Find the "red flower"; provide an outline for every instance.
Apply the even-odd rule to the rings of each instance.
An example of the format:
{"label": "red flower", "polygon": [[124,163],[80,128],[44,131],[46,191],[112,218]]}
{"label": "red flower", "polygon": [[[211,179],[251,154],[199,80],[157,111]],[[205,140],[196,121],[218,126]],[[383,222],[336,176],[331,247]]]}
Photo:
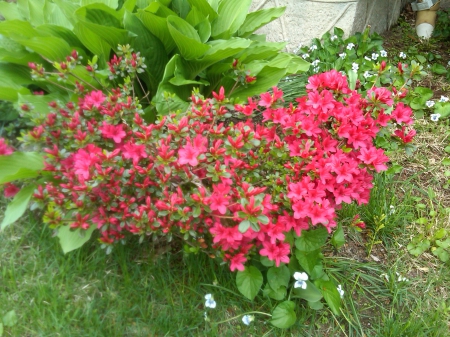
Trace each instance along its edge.
{"label": "red flower", "polygon": [[20,190],[21,189],[11,183],[5,183],[4,194],[5,197],[7,198],[11,198],[15,196]]}

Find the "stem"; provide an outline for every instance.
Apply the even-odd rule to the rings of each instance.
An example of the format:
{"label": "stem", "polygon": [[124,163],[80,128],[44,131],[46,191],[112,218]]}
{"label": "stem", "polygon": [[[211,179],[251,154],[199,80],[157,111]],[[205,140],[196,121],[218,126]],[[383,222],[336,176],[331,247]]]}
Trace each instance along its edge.
{"label": "stem", "polygon": [[267,316],[272,317],[272,315],[264,312],[254,311],[250,312],[249,312],[238,315],[233,317],[226,320],[221,321],[217,322],[212,322],[212,324],[220,324],[228,322],[233,320],[244,316],[248,314],[258,314]]}

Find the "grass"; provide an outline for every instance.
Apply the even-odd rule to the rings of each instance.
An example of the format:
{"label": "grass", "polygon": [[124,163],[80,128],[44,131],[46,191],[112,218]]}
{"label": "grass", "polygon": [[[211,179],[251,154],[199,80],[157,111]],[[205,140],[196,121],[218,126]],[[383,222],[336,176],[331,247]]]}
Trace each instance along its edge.
{"label": "grass", "polygon": [[[75,251],[63,256],[56,238],[51,238],[52,231],[42,226],[38,218],[31,214],[0,234],[0,317],[14,309],[19,321],[13,327],[5,326],[4,336],[38,337],[62,336],[66,337],[125,336],[328,336],[364,337],[450,336],[449,264],[440,261],[429,249],[417,257],[410,254],[407,247],[416,236],[432,239],[441,228],[450,231],[450,201],[442,159],[445,155],[443,148],[450,143],[448,122],[432,124],[424,118],[416,122],[418,151],[411,158],[399,157],[394,160],[403,166],[403,171],[396,175],[381,174],[376,176],[370,204],[362,207],[348,205],[340,212],[340,221],[349,223],[355,214],[360,214],[368,227],[361,232],[348,229],[346,235],[347,243],[338,251],[331,248],[325,252],[324,267],[333,279],[345,289],[342,314],[337,316],[327,309],[316,311],[309,309],[304,302],[297,302],[297,323],[287,331],[272,328],[265,315],[256,314],[255,322],[249,326],[242,325],[241,314],[252,311],[270,313],[277,303],[260,295],[252,302],[242,297],[236,288],[234,276],[225,265],[221,265],[203,255],[185,255],[179,246],[147,241],[141,244],[136,241],[126,246],[117,246],[109,256],[94,241]],[[396,52],[415,42],[402,37],[400,41],[387,40],[387,47]],[[204,309],[204,295],[212,292],[217,303],[217,309]],[[435,92],[440,93],[450,86],[444,77],[438,77],[433,83],[442,83]],[[425,52],[439,44],[425,45]],[[404,22],[398,29],[410,29]],[[399,281],[399,275],[406,277],[409,281]],[[302,82],[301,78],[285,84]]]}

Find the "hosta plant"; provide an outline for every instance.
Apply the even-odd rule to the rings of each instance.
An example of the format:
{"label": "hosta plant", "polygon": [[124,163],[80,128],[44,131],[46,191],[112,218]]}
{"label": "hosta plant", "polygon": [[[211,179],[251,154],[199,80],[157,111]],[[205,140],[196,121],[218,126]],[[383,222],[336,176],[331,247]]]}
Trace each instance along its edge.
{"label": "hosta plant", "polygon": [[[282,15],[286,8],[270,8],[248,13],[252,0],[128,0],[124,1],[112,0],[93,1],[87,0],[23,0],[16,3],[0,2],[0,13],[7,19],[0,24],[0,99],[16,101],[20,104],[52,99],[73,99],[72,93],[60,85],[60,81],[54,82],[44,77],[37,83],[32,81],[26,65],[31,62],[41,67],[43,74],[54,66],[59,68],[66,82],[86,81],[99,90],[105,80],[113,80],[116,86],[124,84],[122,76],[113,75],[108,79],[100,74],[107,71],[111,55],[120,52],[118,45],[127,45],[137,51],[144,62],[141,72],[134,79],[134,92],[147,114],[147,119],[155,118],[156,110],[164,115],[170,110],[185,109],[188,105],[188,99],[193,88],[199,88],[201,93],[208,96],[223,86],[234,100],[242,101],[275,85],[283,76],[306,70],[309,64],[300,57],[282,51],[284,43],[266,42],[264,36],[253,32]],[[95,80],[83,66],[76,65],[69,69],[66,58],[74,48],[81,57],[91,60],[91,66],[100,71]],[[46,98],[34,98],[30,96],[36,90],[46,92]],[[240,77],[242,83],[231,92],[235,84],[236,72]]]}

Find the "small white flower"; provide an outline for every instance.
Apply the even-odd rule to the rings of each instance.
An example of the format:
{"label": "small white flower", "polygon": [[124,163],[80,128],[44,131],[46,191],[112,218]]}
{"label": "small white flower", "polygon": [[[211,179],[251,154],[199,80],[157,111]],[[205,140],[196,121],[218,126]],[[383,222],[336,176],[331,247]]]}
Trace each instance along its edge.
{"label": "small white flower", "polygon": [[309,58],[310,55],[307,53],[306,53],[302,55],[303,60],[304,59]]}
{"label": "small white flower", "polygon": [[366,79],[367,78],[371,76],[370,72],[369,71],[365,71],[363,75]]}
{"label": "small white flower", "polygon": [[439,113],[435,113],[437,114],[432,114],[430,115],[431,121],[436,122],[438,121],[441,116]]}
{"label": "small white flower", "polygon": [[352,63],[352,70],[356,72],[359,68],[359,65],[356,63]]}
{"label": "small white flower", "polygon": [[213,297],[212,294],[209,294],[205,295],[206,302],[205,303],[205,307],[211,308],[212,309],[216,307],[216,302],[215,302]]}
{"label": "small white flower", "polygon": [[400,58],[405,59],[406,59],[406,54],[404,52],[400,52],[399,55]]}
{"label": "small white flower", "polygon": [[390,205],[389,215],[390,213],[390,215],[394,213],[395,213],[395,207],[392,205]]}
{"label": "small white flower", "polygon": [[337,39],[338,38],[337,35],[332,35],[330,38],[331,41],[333,41]]}
{"label": "small white flower", "polygon": [[381,50],[380,53],[381,56],[383,57],[387,57],[387,52],[385,50]]}
{"label": "small white flower", "polygon": [[449,100],[449,98],[445,96],[441,96],[439,102],[448,102]]}
{"label": "small white flower", "polygon": [[317,66],[320,62],[321,61],[317,59],[315,60],[311,63],[313,66]]}
{"label": "small white flower", "polygon": [[319,67],[314,67],[313,71],[316,73],[319,72]]}
{"label": "small white flower", "polygon": [[389,276],[386,274],[384,273],[380,275],[380,277],[384,277],[386,280],[387,281],[389,282]]}
{"label": "small white flower", "polygon": [[299,288],[306,289],[307,287],[307,283],[304,281],[308,280],[308,275],[304,272],[295,272],[293,276],[296,281],[294,285],[294,288]]}
{"label": "small white flower", "polygon": [[364,59],[368,61],[372,61],[370,60],[372,59],[367,56],[365,56]]}
{"label": "small white flower", "polygon": [[448,66],[450,66],[450,61],[448,61]]}
{"label": "small white flower", "polygon": [[397,281],[400,282],[407,282],[408,280],[407,278],[401,275],[397,272],[396,273],[397,277],[398,277]]}
{"label": "small white flower", "polygon": [[378,54],[374,53],[372,53],[372,60],[377,60],[379,56]]}
{"label": "small white flower", "polygon": [[428,108],[432,108],[435,104],[435,102],[430,100],[428,102],[427,100],[425,104]]}
{"label": "small white flower", "polygon": [[317,45],[311,45],[309,49],[309,51],[312,51],[317,50],[318,46],[317,48]]}
{"label": "small white flower", "polygon": [[347,45],[347,50],[352,50],[355,45],[356,44],[350,43]]}
{"label": "small white flower", "polygon": [[301,43],[296,47],[298,48],[295,48],[293,52],[295,53],[293,54],[297,54],[300,49],[302,48],[303,44]]}
{"label": "small white flower", "polygon": [[340,53],[339,56],[340,58],[344,59],[346,57],[346,53]]}
{"label": "small white flower", "polygon": [[242,318],[242,322],[246,325],[250,325],[250,323],[254,320],[254,316],[252,315],[244,315]]}
{"label": "small white flower", "polygon": [[343,290],[341,285],[338,285],[337,290],[341,298],[345,297],[344,296],[344,290]]}

